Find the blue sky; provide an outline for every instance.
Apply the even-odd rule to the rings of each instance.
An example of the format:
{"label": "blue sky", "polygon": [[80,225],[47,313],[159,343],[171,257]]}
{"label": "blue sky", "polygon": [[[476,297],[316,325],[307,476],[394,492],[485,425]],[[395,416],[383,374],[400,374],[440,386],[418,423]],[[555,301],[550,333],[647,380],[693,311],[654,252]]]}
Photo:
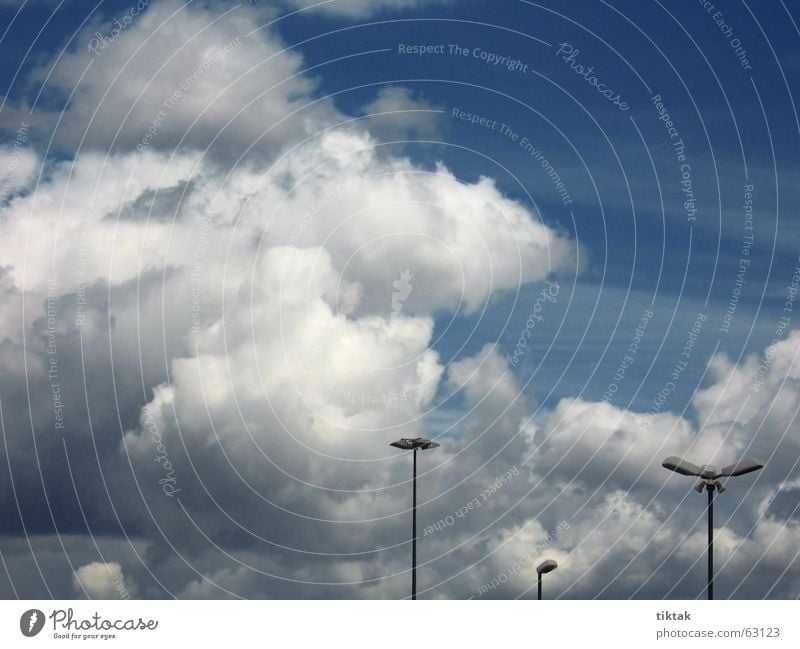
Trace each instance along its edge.
{"label": "blue sky", "polygon": [[[299,42],[326,27],[344,32],[302,46],[310,61],[321,61],[365,50],[391,49],[363,59],[364,64],[325,68],[322,90],[331,93],[363,85],[369,87],[336,95],[339,105],[353,110],[385,83],[404,83],[442,111],[441,138],[454,146],[415,145],[412,153],[424,161],[443,159],[466,180],[490,173],[506,193],[526,203],[531,195],[541,216],[571,234],[585,246],[588,262],[577,280],[578,299],[568,303],[569,313],[538,340],[541,349],[564,350],[538,374],[547,386],[554,384],[584,334],[589,331],[562,383],[553,386],[554,397],[567,396],[600,361],[599,375],[608,374],[644,306],[652,302],[659,312],[658,325],[648,335],[651,352],[663,346],[652,375],[670,366],[670,349],[683,344],[684,333],[701,311],[711,320],[700,339],[681,405],[690,397],[708,356],[717,348],[735,356],[760,351],[769,341],[797,255],[792,239],[796,193],[789,178],[796,172],[797,115],[786,85],[796,79],[798,60],[793,50],[795,31],[769,13],[757,17],[767,41],[744,7],[732,3],[720,8],[731,27],[749,25],[738,33],[750,60],[759,62],[757,72],[745,70],[715,20],[692,5],[636,11],[637,2],[619,5],[626,18],[604,3],[506,3],[500,15],[485,3],[469,2],[427,11],[424,21],[375,20],[377,24],[353,28],[346,21],[320,26],[305,20],[287,20],[283,31]],[[566,209],[546,175],[532,164],[529,153],[495,129],[472,125],[451,117],[454,107],[505,124],[543,150],[568,187],[575,204]],[[734,286],[744,236],[743,185],[755,184],[757,222],[751,260],[731,333],[720,334],[720,323]],[[678,165],[666,130],[650,99],[661,94],[688,153],[698,212],[695,222],[687,223]],[[578,76],[564,74],[565,62],[554,51],[565,41],[581,51],[577,58],[630,102],[629,112],[615,110]],[[504,71],[471,56],[450,55],[450,43],[528,62],[530,73]],[[640,363],[618,396],[626,403],[645,404],[659,379],[647,387],[639,386],[647,364]],[[403,56],[397,52],[399,43],[445,44],[445,55]],[[508,330],[515,332],[528,316],[523,301]],[[605,387],[602,379],[585,386],[588,397],[596,398]],[[492,338],[488,322],[484,336]]]}
{"label": "blue sky", "polygon": [[[588,328],[592,334],[578,352],[577,382],[601,359],[597,341],[610,342],[610,367],[646,303],[655,303],[662,327],[649,335],[652,347],[682,345],[684,332],[701,310],[711,321],[697,346],[701,362],[716,348],[734,355],[759,351],[771,340],[776,316],[798,255],[792,239],[796,198],[790,178],[796,173],[797,115],[786,85],[796,81],[798,67],[793,28],[770,11],[757,16],[766,40],[744,7],[731,2],[720,9],[731,26],[743,25],[739,37],[759,72],[743,70],[728,40],[711,17],[689,3],[677,7],[637,9],[638,2],[618,5],[627,18],[603,3],[506,3],[500,15],[485,3],[469,2],[425,11],[425,21],[378,18],[376,24],[354,28],[345,21],[321,26],[306,20],[287,20],[283,31],[297,42],[324,29],[345,29],[339,35],[310,42],[302,48],[311,61],[322,61],[364,50],[391,49],[355,65],[326,68],[321,87],[331,94],[362,85],[369,87],[336,95],[339,105],[353,110],[385,83],[404,83],[443,111],[441,127],[444,140],[459,146],[414,145],[412,153],[424,161],[443,159],[467,181],[490,173],[506,193],[526,203],[532,195],[543,218],[573,235],[585,246],[588,260],[576,283],[581,299],[571,301],[563,324],[542,336],[541,348],[573,349]],[[454,107],[506,124],[544,150],[575,199],[566,210],[546,175],[532,164],[529,153],[495,129],[474,126],[451,117]],[[757,222],[750,264],[731,334],[720,334],[719,326],[734,285],[744,234],[743,187],[749,180],[755,185]],[[698,205],[697,221],[686,223],[678,169],[666,130],[650,100],[654,94],[662,95],[686,148]],[[504,71],[474,58],[454,55],[402,56],[396,52],[400,43],[455,44],[520,59],[530,65],[530,73]],[[626,114],[614,109],[578,76],[564,74],[565,63],[554,52],[563,41],[581,50],[577,60],[615,88],[632,106]],[[628,383],[619,397],[628,401],[639,387],[639,377]],[[564,356],[545,370],[563,369]],[[549,46],[519,32],[520,25],[533,37],[549,42]],[[699,361],[692,376],[701,377],[703,364]],[[587,386],[588,396],[595,397],[599,388]],[[574,393],[555,386],[556,396]],[[522,303],[518,322],[528,318]],[[671,326],[665,316],[676,311]]]}

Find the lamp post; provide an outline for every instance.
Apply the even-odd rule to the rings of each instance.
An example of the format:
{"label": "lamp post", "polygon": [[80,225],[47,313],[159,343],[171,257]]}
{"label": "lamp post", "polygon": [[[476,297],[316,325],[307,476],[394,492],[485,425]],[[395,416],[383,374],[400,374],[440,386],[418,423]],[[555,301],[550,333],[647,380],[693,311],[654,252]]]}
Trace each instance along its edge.
{"label": "lamp post", "polygon": [[555,560],[546,560],[537,566],[536,570],[537,572],[538,600],[542,600],[542,575],[551,572],[559,566]]}
{"label": "lamp post", "polygon": [[416,481],[417,451],[430,449],[439,447],[439,444],[430,440],[420,437],[416,438],[403,438],[390,444],[393,447],[405,450],[413,450],[413,470],[412,491],[413,495],[412,514],[412,571],[411,575],[412,583],[411,587],[412,591],[411,599],[416,601],[416,544],[417,540],[416,525],[416,518],[417,496]]}
{"label": "lamp post", "polygon": [[713,514],[714,491],[723,492],[725,488],[718,478],[723,477],[733,477],[749,473],[760,469],[765,465],[754,459],[748,458],[727,466],[720,470],[710,465],[705,465],[701,467],[675,456],[672,456],[663,461],[662,466],[681,475],[700,477],[701,479],[694,488],[700,493],[705,489],[708,494],[708,578],[707,592],[709,600],[713,600]]}

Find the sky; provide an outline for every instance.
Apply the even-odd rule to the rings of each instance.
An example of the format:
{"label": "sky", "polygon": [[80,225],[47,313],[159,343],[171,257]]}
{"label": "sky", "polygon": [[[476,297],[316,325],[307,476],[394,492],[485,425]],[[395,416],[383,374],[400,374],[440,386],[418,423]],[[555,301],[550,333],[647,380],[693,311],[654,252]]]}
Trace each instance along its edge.
{"label": "sky", "polygon": [[715,506],[716,598],[791,599],[800,596],[800,435],[800,319],[795,302],[800,286],[797,83],[800,70],[798,15],[790,3],[621,1],[335,0],[0,2],[0,288],[0,595],[4,598],[223,598],[400,599],[411,594],[411,455],[388,446],[400,437],[428,437],[441,445],[418,455],[418,597],[426,599],[530,599],[542,559],[560,564],[547,578],[548,596],[565,599],[704,599],[707,510],[691,479],[660,467],[667,455],[718,468],[749,456],[764,462],[762,471],[730,479]]}

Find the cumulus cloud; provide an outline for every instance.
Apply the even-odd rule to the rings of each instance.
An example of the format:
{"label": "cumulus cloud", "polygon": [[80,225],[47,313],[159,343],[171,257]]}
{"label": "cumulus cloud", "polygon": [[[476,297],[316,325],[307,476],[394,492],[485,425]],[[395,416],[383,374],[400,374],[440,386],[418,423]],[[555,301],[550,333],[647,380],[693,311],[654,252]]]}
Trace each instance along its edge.
{"label": "cumulus cloud", "polygon": [[[144,196],[179,188],[192,177],[197,157],[193,155],[170,159],[164,155],[148,151],[141,155],[127,154],[106,160],[102,154],[86,153],[74,160],[53,164],[34,191],[14,198],[7,210],[4,259],[18,288],[36,293],[45,291],[49,280],[54,280],[58,294],[74,291],[80,281],[88,285],[102,279],[117,284],[133,279],[150,268],[164,268],[163,254],[170,218],[174,218],[174,211],[161,215],[148,205],[142,205],[136,219],[121,219],[124,208]],[[26,264],[28,258],[48,260],[44,263]],[[151,228],[147,222],[151,217],[155,222]]]}
{"label": "cumulus cloud", "polygon": [[745,453],[757,455],[766,460],[776,469],[776,475],[788,475],[796,468],[794,459],[800,449],[797,438],[792,433],[798,403],[800,399],[800,331],[787,331],[785,337],[775,340],[758,355],[751,354],[737,364],[724,355],[715,356],[709,364],[709,384],[695,394],[693,403],[703,428],[703,435],[721,436],[726,446],[714,449],[722,464],[735,459],[734,455]]}
{"label": "cumulus cloud", "polygon": [[[70,160],[47,163],[35,191],[16,193],[8,204],[3,279],[9,295],[26,297],[33,320],[24,330],[38,341],[24,363],[23,347],[12,343],[4,360],[9,382],[24,374],[34,381],[35,426],[53,427],[48,339],[59,363],[58,405],[66,402],[68,453],[81,459],[80,481],[100,480],[114,493],[141,493],[147,510],[134,505],[110,512],[98,503],[84,504],[91,522],[168,536],[181,551],[196,555],[206,544],[190,537],[175,508],[186,507],[208,541],[240,549],[253,543],[252,501],[286,512],[263,517],[268,529],[257,530],[289,548],[288,556],[276,556],[271,568],[283,576],[295,574],[296,551],[323,550],[334,554],[310,581],[362,582],[360,593],[400,593],[396,584],[380,585],[380,562],[335,560],[352,545],[352,528],[328,529],[330,519],[358,525],[362,550],[383,546],[404,527],[397,515],[386,525],[386,512],[404,510],[406,471],[385,449],[391,438],[423,431],[424,415],[432,409],[444,369],[431,345],[436,313],[477,310],[495,295],[572,266],[575,245],[520,204],[504,196],[490,178],[464,184],[442,164],[431,170],[378,148],[369,132],[352,128],[329,131],[273,159],[255,159],[231,169],[187,146],[173,155],[129,140],[108,154],[86,150]],[[20,433],[15,451],[40,453],[51,486],[62,476],[63,450],[54,438],[35,447]],[[126,69],[110,48],[134,47],[136,30],[154,26],[143,17],[99,54],[114,76]],[[178,593],[196,576],[178,570],[165,591]],[[173,565],[164,545],[150,545],[150,562]],[[522,412],[517,408],[512,424],[496,424],[497,435],[516,434]],[[95,441],[87,433],[93,423],[99,434],[101,455],[82,454]],[[229,579],[232,574],[209,560],[201,570]],[[55,508],[53,526],[75,508],[72,502]],[[498,352],[487,349],[478,362],[498,366]],[[202,32],[206,50],[220,39],[212,28]],[[20,485],[36,477],[19,470],[7,478]],[[75,362],[84,365],[92,384],[83,385]],[[195,116],[174,112],[176,123],[189,123]],[[81,390],[85,390],[89,413],[80,412]],[[443,478],[444,486],[460,479],[457,470]],[[81,114],[79,106],[68,109],[67,123]],[[27,264],[30,258],[48,259],[48,264]],[[208,19],[201,11],[188,21]],[[400,298],[396,286],[406,276]],[[97,400],[107,390],[117,396]]]}
{"label": "cumulus cloud", "polygon": [[[331,133],[274,165],[266,177],[251,167],[237,169],[227,180],[211,162],[201,163],[196,153],[173,156],[152,152],[120,154],[110,158],[87,152],[73,161],[55,164],[35,192],[13,200],[7,212],[8,263],[18,285],[34,291],[46,285],[49,272],[70,287],[75,286],[75,247],[64,243],[69,238],[85,248],[84,281],[104,279],[118,285],[150,269],[169,267],[192,268],[199,253],[208,261],[203,266],[217,277],[222,262],[235,283],[252,270],[245,260],[254,258],[253,239],[259,237],[261,246],[313,247],[323,245],[351,287],[358,283],[360,313],[390,313],[392,285],[406,268],[414,274],[413,287],[402,312],[432,314],[438,309],[475,311],[496,291],[508,291],[568,268],[574,263],[574,245],[566,237],[544,225],[522,205],[504,196],[489,177],[474,184],[462,183],[444,166],[424,171],[406,159],[379,156],[369,135],[351,132]],[[52,263],[25,268],[24,255],[52,258]],[[344,293],[330,298],[346,310],[354,297]],[[225,258],[224,248],[234,244],[245,258]],[[59,227],[48,227],[55,215]]]}
{"label": "cumulus cloud", "polygon": [[436,139],[439,135],[438,122],[442,109],[426,100],[409,88],[401,86],[387,86],[381,88],[374,99],[362,107],[362,112],[369,117],[368,127],[375,136],[384,141],[403,141],[409,139]]}
{"label": "cumulus cloud", "polygon": [[[95,21],[76,36],[69,50],[52,63],[33,72],[32,79],[45,85],[48,94],[68,101],[63,111],[49,113],[41,108],[31,115],[32,131],[41,141],[43,134],[52,135],[55,144],[71,155],[80,147],[104,151],[140,148],[173,151],[179,146],[232,155],[254,145],[256,153],[271,155],[294,134],[311,133],[322,124],[332,123],[338,113],[328,101],[315,101],[316,81],[312,75],[303,73],[303,56],[287,47],[275,32],[259,30],[259,14],[222,5],[219,11],[174,0],[151,1],[145,10],[128,17],[121,31],[112,21]],[[6,129],[16,128],[14,116],[5,120]]]}
{"label": "cumulus cloud", "polygon": [[93,562],[76,569],[73,576],[73,586],[77,592],[85,593],[91,599],[110,599],[119,598],[128,599],[135,590],[131,585],[127,584],[120,564],[116,562]]}
{"label": "cumulus cloud", "polygon": [[606,403],[592,403],[579,398],[562,399],[549,415],[543,427],[537,434],[540,442],[536,462],[572,479],[591,483],[599,478],[603,481],[619,482],[628,486],[645,482],[663,483],[659,468],[662,457],[673,454],[674,449],[689,449],[695,440],[694,428],[684,418],[667,413],[661,413],[650,419],[643,413],[637,413],[618,408]]}
{"label": "cumulus cloud", "polygon": [[[442,163],[434,170],[421,169],[406,159],[379,155],[372,140],[356,134],[340,133],[324,139],[320,148],[301,152],[286,165],[287,181],[292,190],[273,217],[267,234],[279,242],[288,241],[298,229],[297,214],[302,215],[297,241],[299,245],[318,245],[324,242],[336,265],[344,269],[345,276],[357,277],[362,287],[362,309],[387,311],[387,289],[407,268],[413,275],[413,289],[404,304],[403,313],[433,313],[438,309],[475,311],[482,306],[493,292],[515,290],[522,284],[543,279],[551,272],[569,271],[575,265],[575,245],[566,236],[548,227],[521,204],[504,196],[491,178],[484,177],[474,184],[461,182]],[[336,197],[336,206],[330,205],[330,195]]]}
{"label": "cumulus cloud", "polygon": [[26,132],[21,131],[22,134],[12,146],[4,145],[0,147],[0,199],[4,202],[8,200],[14,195],[28,187],[39,167],[39,159],[35,152],[25,145],[28,138]]}
{"label": "cumulus cloud", "polygon": [[[520,204],[504,196],[490,178],[465,184],[443,165],[428,169],[377,147],[371,134],[351,127],[323,133],[297,149],[230,168],[188,146],[173,154],[129,140],[107,154],[86,150],[72,159],[46,163],[34,191],[15,191],[6,210],[3,282],[10,301],[26,299],[28,318],[5,345],[3,393],[10,399],[27,377],[35,430],[57,431],[35,445],[15,412],[12,443],[16,458],[38,456],[48,482],[35,495],[51,516],[13,523],[16,532],[33,524],[42,532],[85,513],[89,529],[125,530],[149,539],[147,561],[166,581],[140,574],[150,593],[199,596],[206,587],[219,596],[228,584],[257,593],[308,593],[293,584],[306,553],[326,555],[304,581],[336,583],[352,597],[403,594],[405,562],[394,579],[383,581],[387,558],[374,550],[404,538],[407,470],[387,445],[394,437],[422,432],[446,371],[431,346],[436,313],[479,310],[493,295],[571,267],[575,245]],[[264,570],[287,580],[275,584],[241,577],[242,567],[227,566],[222,554],[245,551],[267,538],[277,548]],[[126,69],[110,48],[134,46],[135,24],[99,55],[113,77]],[[477,456],[436,480],[446,490],[482,463]],[[112,509],[78,494],[100,488],[128,503]],[[486,421],[502,436],[515,436],[523,414],[517,407],[511,423]],[[20,468],[4,478],[21,488],[38,480],[35,472]],[[85,566],[75,579],[93,584],[110,569]],[[499,353],[487,348],[476,363],[499,367]],[[77,476],[77,493],[57,488],[70,472]],[[219,41],[212,28],[202,32],[206,50]],[[57,359],[58,392],[52,389],[50,358]],[[188,570],[169,547],[201,565]],[[64,116],[68,123],[81,117],[79,104]],[[189,123],[195,115],[173,112],[177,123]],[[352,552],[355,528],[360,556],[342,560]],[[201,535],[193,534],[181,511],[188,513]],[[452,370],[465,382],[466,361]],[[209,18],[201,12],[190,16],[187,24]],[[219,576],[220,588],[198,575]],[[452,452],[443,450],[438,461],[447,463]],[[508,383],[499,387],[503,397],[513,391]],[[32,344],[24,354],[22,332]],[[260,564],[248,555],[248,570]]]}
{"label": "cumulus cloud", "polygon": [[[514,451],[524,451],[521,476],[509,481],[462,519],[438,524],[451,547],[466,539],[485,538],[480,551],[462,556],[470,571],[447,593],[470,592],[473,597],[517,597],[535,584],[535,566],[546,557],[558,560],[560,569],[548,576],[549,592],[562,597],[698,597],[703,595],[702,569],[706,550],[705,508],[689,479],[663,471],[659,462],[668,455],[681,455],[699,463],[725,463],[752,453],[768,461],[764,471],[733,481],[717,503],[718,588],[734,597],[787,597],[796,589],[798,510],[796,499],[797,473],[797,439],[789,432],[800,401],[794,376],[800,335],[793,331],[761,356],[748,358],[737,366],[720,354],[709,359],[710,380],[695,398],[697,422],[667,412],[652,416],[578,398],[562,399],[555,407],[522,428]],[[451,368],[450,380],[465,385],[470,402],[490,395],[492,388],[470,376],[480,364],[477,358]],[[503,364],[489,370],[485,376],[502,385]],[[752,410],[747,395],[756,397],[762,387],[768,395]],[[760,422],[757,431],[741,430],[744,422]],[[512,383],[505,400],[510,403],[517,389]],[[727,391],[732,385],[735,392],[728,403]]]}
{"label": "cumulus cloud", "polygon": [[[364,484],[374,472],[373,466],[356,463],[342,476],[339,463],[325,460],[330,457],[353,459],[375,455],[363,441],[406,422],[431,403],[441,370],[436,353],[428,349],[433,323],[427,318],[390,320],[373,317],[350,319],[330,307],[340,281],[324,249],[271,248],[258,263],[254,285],[239,291],[240,301],[229,305],[224,331],[215,324],[200,332],[196,339],[197,356],[172,361],[171,384],[160,389],[149,407],[169,445],[190,439],[192,449],[221,444],[242,476],[259,483],[265,479],[264,462],[273,461],[290,474],[327,488]],[[145,434],[130,434],[126,439],[128,450],[147,459],[152,455],[151,442]],[[306,499],[301,491],[294,495]]]}

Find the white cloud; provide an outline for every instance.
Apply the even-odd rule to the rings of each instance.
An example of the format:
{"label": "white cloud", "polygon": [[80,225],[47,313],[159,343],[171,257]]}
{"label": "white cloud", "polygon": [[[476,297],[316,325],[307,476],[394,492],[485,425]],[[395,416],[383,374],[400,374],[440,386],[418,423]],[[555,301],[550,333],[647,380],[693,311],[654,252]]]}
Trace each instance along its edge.
{"label": "white cloud", "polygon": [[680,453],[692,446],[695,440],[695,433],[688,421],[670,413],[660,413],[650,420],[645,414],[627,411],[605,403],[592,403],[579,398],[562,399],[549,415],[541,431],[537,432],[538,449],[536,461],[537,466],[580,481],[590,483],[609,480],[612,484],[663,483],[666,476],[659,467],[663,457]]}
{"label": "white cloud", "polygon": [[[271,478],[264,474],[264,463],[269,456],[285,470],[303,480],[333,489],[382,482],[383,476],[369,463],[356,463],[343,475],[340,463],[325,459],[329,456],[352,459],[375,457],[375,446],[383,451],[393,428],[413,421],[431,402],[441,370],[436,353],[427,348],[433,330],[430,318],[350,318],[334,312],[326,297],[335,294],[339,278],[324,249],[272,248],[262,257],[255,272],[256,282],[239,290],[239,301],[229,303],[222,328],[214,324],[197,336],[197,357],[172,360],[171,386],[162,388],[148,408],[156,416],[167,446],[189,441],[193,449],[220,444],[242,474],[257,484]],[[152,444],[143,419],[140,433],[126,436],[127,450],[140,459],[152,457]],[[305,499],[308,495],[300,490],[296,495]]]}
{"label": "white cloud", "polygon": [[[796,501],[797,485],[797,439],[790,432],[800,402],[796,374],[800,332],[793,332],[765,354],[770,371],[760,385],[768,396],[754,405],[748,399],[759,364],[753,357],[737,366],[721,356],[710,359],[710,383],[694,398],[699,421],[707,423],[699,432],[690,421],[667,412],[654,417],[579,398],[562,399],[537,427],[530,450],[529,479],[513,480],[499,492],[504,498],[490,501],[468,517],[473,530],[487,529],[485,557],[471,569],[461,586],[482,597],[515,597],[535,584],[535,566],[546,557],[556,559],[561,566],[546,579],[551,597],[701,596],[706,547],[705,504],[693,490],[693,480],[666,472],[659,464],[668,455],[682,455],[699,463],[714,462],[720,465],[751,453],[769,461],[761,473],[732,480],[722,498],[716,521],[718,589],[733,596],[780,597],[792,593],[796,583],[798,518]],[[477,359],[450,368],[451,381],[465,384],[470,403],[482,398],[491,412],[491,385],[504,374],[502,365],[491,367],[484,378],[495,377],[489,384],[480,380],[480,372],[469,380]],[[511,502],[515,515],[489,522]],[[465,523],[455,522],[450,529],[459,531],[458,540],[468,538]],[[512,383],[505,397],[510,400],[516,390]]]}
{"label": "white cloud", "polygon": [[[89,341],[113,345],[117,367],[137,367],[166,384],[145,383],[148,409],[139,413],[138,430],[128,430],[120,456],[104,458],[105,466],[131,458],[148,497],[161,498],[154,510],[168,517],[161,524],[181,535],[159,482],[174,469],[182,503],[201,503],[203,490],[236,492],[244,478],[257,491],[301,515],[342,520],[378,519],[406,505],[386,486],[407,480],[403,462],[387,461],[389,440],[423,430],[423,415],[431,408],[443,370],[431,345],[434,313],[454,309],[477,310],[497,291],[510,291],[572,265],[574,245],[484,178],[474,184],[460,182],[447,168],[425,169],[404,158],[378,152],[369,133],[350,129],[327,132],[271,164],[261,159],[230,169],[187,149],[171,157],[151,146],[143,152],[81,153],[76,159],[47,166],[42,182],[28,195],[15,197],[8,209],[7,279],[36,306],[50,289],[61,297],[63,336],[75,336],[76,292],[93,287],[82,331]],[[523,411],[517,406],[509,423],[495,411],[485,421],[498,435],[516,435]],[[399,316],[392,308],[393,285],[405,269],[412,271],[411,288]],[[197,507],[212,537],[225,534],[230,525],[205,505]],[[392,531],[377,524],[359,537],[365,548]],[[345,527],[325,536],[334,547],[347,546],[351,534]],[[134,26],[99,55],[104,57],[134,32]],[[480,360],[499,367],[498,353],[486,351]],[[155,422],[165,455],[154,442],[150,418]],[[505,382],[501,398],[515,391],[512,383]],[[194,116],[170,113],[184,123]],[[49,264],[27,264],[32,259],[49,259]]]}
{"label": "white cloud", "polygon": [[[139,146],[170,151],[177,146],[232,153],[254,144],[256,152],[274,154],[275,148],[301,132],[312,133],[335,120],[337,113],[328,101],[315,102],[316,81],[312,75],[302,74],[304,64],[301,54],[287,48],[276,32],[260,30],[259,13],[223,6],[215,10],[187,5],[178,0],[151,2],[146,10],[133,17],[114,38],[112,21],[93,23],[76,37],[72,48],[50,66],[41,67],[32,77],[47,84],[48,92],[72,99],[62,114],[48,113],[39,109],[33,117],[33,132],[56,128],[55,144],[70,152],[83,148],[126,150]],[[99,35],[110,39],[102,46]]]}
{"label": "white cloud", "polygon": [[[154,152],[146,152],[141,156],[134,154],[113,157],[107,160],[101,154],[87,153],[73,161],[54,164],[42,182],[30,193],[13,199],[7,212],[2,263],[12,267],[11,273],[18,289],[42,293],[47,287],[48,280],[54,280],[59,294],[74,290],[79,280],[90,283],[102,278],[117,284],[135,278],[147,269],[163,267],[170,218],[175,214],[152,214],[145,204],[133,220],[120,220],[120,214],[124,206],[147,194],[177,188],[195,175],[196,156],[190,155],[170,159]],[[149,227],[149,218],[158,219]],[[27,263],[34,258],[38,263]]]}
{"label": "white cloud", "polygon": [[135,592],[135,588],[127,584],[120,564],[116,562],[93,562],[76,569],[73,578],[73,585],[76,591],[81,593],[85,592],[90,599],[113,599],[117,598],[128,599]]}
{"label": "white cloud", "polygon": [[0,201],[6,201],[16,193],[28,187],[39,168],[39,158],[33,150],[25,146],[27,135],[23,135],[21,139],[11,146],[5,145],[0,146]]}
{"label": "white cloud", "polygon": [[385,86],[380,89],[375,99],[363,106],[361,111],[369,117],[367,125],[371,132],[381,141],[404,141],[410,139],[437,139],[439,135],[438,124],[441,108],[427,101],[409,88],[401,86]]}
{"label": "white cloud", "polygon": [[[555,559],[560,566],[546,577],[546,588],[549,598],[568,596],[588,597],[600,594],[611,578],[618,578],[614,592],[630,592],[653,577],[653,569],[664,549],[670,548],[675,539],[670,529],[660,529],[661,522],[652,511],[648,511],[629,494],[622,491],[608,490],[576,518],[566,516],[550,527],[545,527],[535,519],[503,529],[489,542],[492,552],[486,576],[486,584],[481,595],[491,594],[494,589],[487,588],[493,575],[505,574],[510,592],[522,593],[535,587],[537,579],[536,566],[546,559]],[[615,567],[626,566],[626,570],[618,576]],[[564,494],[565,500],[571,500],[570,494]]]}
{"label": "white cloud", "polygon": [[[392,285],[406,268],[414,275],[412,291],[403,307],[403,314],[431,314],[440,309],[473,311],[484,305],[494,291],[515,291],[521,283],[540,280],[552,272],[567,270],[574,262],[574,246],[567,238],[544,225],[522,205],[503,196],[491,179],[483,178],[476,184],[462,183],[441,164],[434,172],[421,169],[406,159],[379,157],[369,136],[352,132],[331,133],[278,162],[265,177],[255,167],[240,167],[227,180],[208,162],[200,164],[197,153],[170,157],[150,151],[105,157],[90,152],[72,162],[56,164],[36,191],[14,200],[7,212],[6,235],[9,246],[3,262],[11,266],[18,287],[41,291],[51,274],[59,279],[59,291],[75,285],[77,248],[85,248],[84,281],[103,279],[117,285],[147,270],[167,267],[192,269],[200,245],[205,269],[212,278],[227,272],[237,284],[251,272],[254,237],[265,249],[271,246],[324,247],[347,283],[359,296],[356,306],[361,314],[390,314]],[[354,295],[329,295],[342,308],[353,308]],[[52,259],[51,264],[25,265],[27,258]],[[226,258],[227,246],[233,245],[240,254]]]}
{"label": "white cloud", "polygon": [[709,365],[710,383],[694,395],[693,404],[702,427],[701,440],[710,437],[722,440],[708,456],[718,467],[746,455],[752,455],[769,462],[776,475],[784,480],[796,469],[795,459],[800,450],[800,444],[793,433],[798,405],[800,401],[800,330],[787,332],[786,337],[771,344],[759,355],[750,355],[737,365],[723,355],[714,356]]}
{"label": "white cloud", "polygon": [[[407,268],[414,275],[412,291],[403,307],[403,313],[432,313],[439,309],[476,311],[495,291],[515,291],[521,284],[541,280],[551,272],[568,271],[575,263],[575,245],[562,235],[544,225],[522,205],[504,196],[490,178],[484,177],[474,184],[460,182],[443,164],[432,170],[421,169],[406,159],[380,156],[369,138],[355,133],[339,133],[323,139],[319,146],[303,150],[278,169],[287,173],[286,184],[294,189],[272,215],[267,236],[279,244],[291,240],[300,215],[307,215],[298,245],[325,245],[336,266],[343,269],[345,277],[359,282],[363,288],[361,308],[374,313],[389,311],[392,284]],[[336,196],[333,206],[325,196]]]}

